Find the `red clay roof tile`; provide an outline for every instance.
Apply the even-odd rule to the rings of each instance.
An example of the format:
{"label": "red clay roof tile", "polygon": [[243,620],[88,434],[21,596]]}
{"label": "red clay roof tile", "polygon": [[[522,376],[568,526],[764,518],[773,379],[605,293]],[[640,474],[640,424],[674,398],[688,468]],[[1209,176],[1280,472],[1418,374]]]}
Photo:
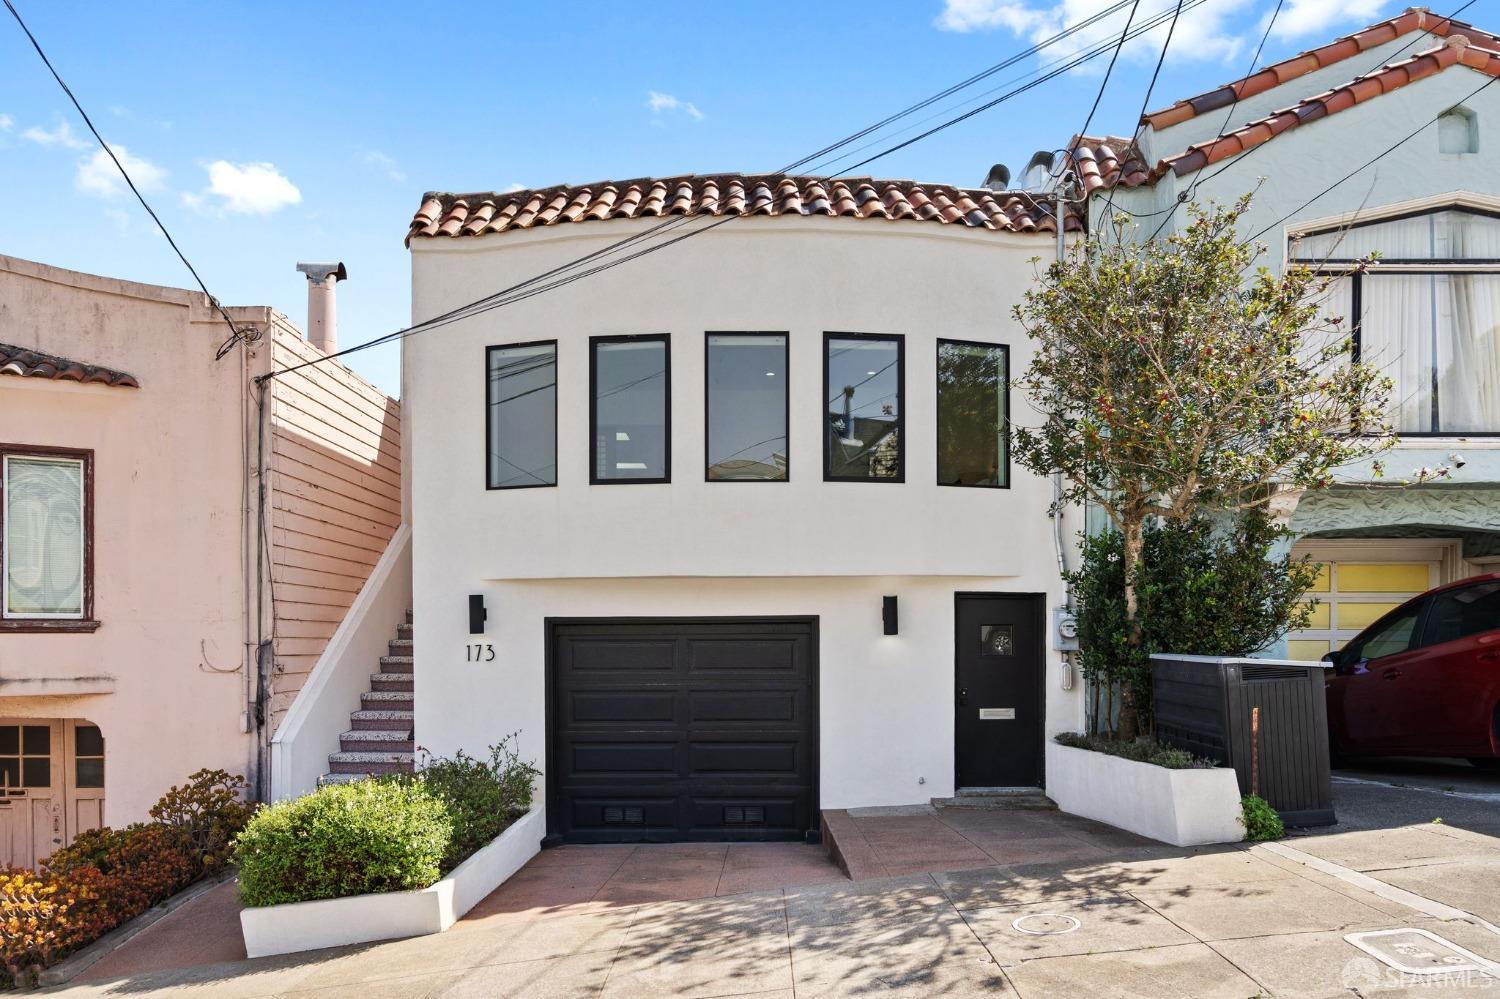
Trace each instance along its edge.
{"label": "red clay roof tile", "polygon": [[9,344],[0,343],[0,375],[9,375],[86,383],[97,383],[119,387],[139,388],[139,383],[133,375],[113,369],[72,360]]}
{"label": "red clay roof tile", "polygon": [[1269,90],[1278,85],[1338,62],[1416,30],[1426,31],[1444,38],[1461,37],[1470,43],[1492,49],[1500,48],[1500,38],[1466,23],[1435,14],[1424,8],[1410,8],[1401,14],[1321,47],[1276,63],[1240,80],[1204,94],[1180,101],[1167,108],[1144,115],[1140,124],[1149,124],[1158,131],[1209,111],[1228,106],[1238,100],[1244,100]]}
{"label": "red clay roof tile", "polygon": [[[428,193],[412,219],[407,238],[475,236],[568,223],[667,215],[718,216],[734,215],[791,216],[826,215],[862,219],[928,221],[994,231],[1056,232],[1049,207],[1025,192],[999,192],[901,180],[722,174],[560,186],[531,191],[465,194]],[[1118,182],[1131,186],[1146,182],[1150,174],[1138,157],[1126,156],[1122,175],[1121,158],[1130,147],[1128,139],[1085,139],[1078,142],[1078,155],[1093,188]],[[1071,213],[1066,220],[1069,231],[1081,229],[1079,216]]]}

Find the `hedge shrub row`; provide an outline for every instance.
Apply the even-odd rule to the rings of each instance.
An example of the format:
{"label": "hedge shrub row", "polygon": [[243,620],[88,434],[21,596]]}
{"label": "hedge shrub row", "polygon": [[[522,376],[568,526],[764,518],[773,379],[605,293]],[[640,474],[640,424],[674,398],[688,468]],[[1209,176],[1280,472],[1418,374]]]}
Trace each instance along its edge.
{"label": "hedge shrub row", "polygon": [[1131,760],[1155,765],[1170,769],[1210,769],[1218,766],[1214,761],[1195,757],[1185,750],[1161,745],[1153,739],[1146,737],[1128,741],[1068,732],[1057,734],[1055,741],[1064,746],[1098,752]]}
{"label": "hedge shrub row", "polygon": [[153,821],[116,829],[106,827],[85,832],[43,861],[40,872],[14,867],[0,869],[0,986],[13,987],[33,984],[40,971],[205,876],[218,872],[229,861],[229,846],[248,820],[255,806],[242,800],[245,781],[222,770],[199,770],[181,787],[173,786],[150,811]]}
{"label": "hedge shrub row", "polygon": [[242,902],[253,907],[428,887],[490,841],[530,808],[537,770],[517,757],[510,737],[491,748],[488,761],[461,753],[451,758],[428,758],[416,775],[393,775],[325,786],[304,797],[276,804],[259,812],[238,837],[236,852]]}

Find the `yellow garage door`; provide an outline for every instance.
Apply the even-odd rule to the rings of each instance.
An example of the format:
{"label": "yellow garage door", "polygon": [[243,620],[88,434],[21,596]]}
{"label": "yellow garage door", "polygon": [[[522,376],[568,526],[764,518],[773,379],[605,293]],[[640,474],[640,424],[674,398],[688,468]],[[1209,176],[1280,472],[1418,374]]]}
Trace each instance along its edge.
{"label": "yellow garage door", "polygon": [[1322,570],[1307,598],[1318,602],[1308,627],[1288,634],[1288,655],[1295,659],[1316,660],[1341,646],[1387,612],[1441,582],[1443,559],[1427,544],[1412,545],[1411,558],[1402,558],[1402,546],[1393,544],[1361,554],[1358,550],[1348,551],[1332,546],[1300,543],[1293,548],[1294,558],[1306,555],[1322,563]]}

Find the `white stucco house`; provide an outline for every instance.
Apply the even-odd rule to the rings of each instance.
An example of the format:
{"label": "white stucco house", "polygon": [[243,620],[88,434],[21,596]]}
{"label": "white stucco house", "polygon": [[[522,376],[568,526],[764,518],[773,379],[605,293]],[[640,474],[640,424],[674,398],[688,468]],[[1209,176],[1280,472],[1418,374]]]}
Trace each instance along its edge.
{"label": "white stucco house", "polygon": [[[1145,117],[1130,138],[1074,137],[1060,169],[1019,191],[860,178],[711,175],[572,185],[506,193],[428,194],[409,227],[414,323],[443,322],[403,339],[405,523],[344,626],[293,713],[277,795],[309,789],[338,740],[332,724],[400,607],[420,621],[410,716],[417,744],[437,753],[478,752],[511,733],[542,768],[549,834],[574,841],[799,837],[817,829],[820,809],[924,802],[970,789],[1046,788],[1042,747],[1057,732],[1082,728],[1086,701],[1055,623],[1066,602],[1058,568],[1087,519],[1077,509],[1049,518],[1052,484],[1009,460],[1007,426],[1034,418],[1010,381],[1028,365],[1030,347],[1011,312],[1057,243],[1054,183],[1076,182],[1063,239],[1119,210],[1135,216],[1142,238],[1184,224],[1187,199],[1229,201],[1260,184],[1245,234],[1268,243],[1270,266],[1306,257],[1337,276],[1336,294],[1369,357],[1378,347],[1397,367],[1401,444],[1391,469],[1451,466],[1452,478],[1405,492],[1369,489],[1369,468],[1344,469],[1339,487],[1284,506],[1303,550],[1327,563],[1315,627],[1290,639],[1291,654],[1314,659],[1415,592],[1481,570],[1500,554],[1500,311],[1500,146],[1489,133],[1500,119],[1500,39],[1418,9]],[[569,286],[507,297],[503,290],[554,272]],[[1385,260],[1361,275],[1347,261],[1377,249]],[[586,278],[553,270],[585,257]]]}

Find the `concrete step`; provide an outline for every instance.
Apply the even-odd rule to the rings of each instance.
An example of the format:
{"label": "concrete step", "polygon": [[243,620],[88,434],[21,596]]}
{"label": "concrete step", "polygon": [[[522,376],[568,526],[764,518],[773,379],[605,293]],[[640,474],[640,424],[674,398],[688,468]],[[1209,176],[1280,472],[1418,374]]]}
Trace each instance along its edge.
{"label": "concrete step", "polygon": [[387,655],[379,658],[380,672],[411,673],[415,664],[413,657],[409,655],[402,656],[398,655]]}
{"label": "concrete step", "polygon": [[413,623],[413,614],[411,610],[407,610],[405,615],[406,623],[409,628]]}
{"label": "concrete step", "polygon": [[388,652],[390,656],[397,657],[401,656],[410,657],[414,654],[413,650],[414,646],[413,640],[409,638],[399,638],[388,643]]}
{"label": "concrete step", "polygon": [[335,784],[351,783],[357,781],[366,779],[371,775],[362,773],[327,773],[320,777],[318,782],[320,786]]}
{"label": "concrete step", "polygon": [[1041,791],[1036,789],[985,788],[981,789],[960,789],[953,798],[934,798],[930,801],[935,808],[1016,809],[1021,810],[1056,810],[1056,804]]}
{"label": "concrete step", "polygon": [[355,729],[342,733],[340,737],[340,752],[376,752],[413,753],[415,748],[409,728],[403,729]]}
{"label": "concrete step", "polygon": [[385,710],[412,711],[414,704],[412,691],[370,691],[361,695],[361,710]]}
{"label": "concrete step", "polygon": [[373,730],[377,731],[403,729],[408,732],[412,731],[413,713],[410,709],[361,709],[351,713],[351,729],[365,731]]}
{"label": "concrete step", "polygon": [[405,752],[341,751],[329,755],[330,771],[334,773],[361,774],[381,774],[407,772],[414,772],[414,753]]}
{"label": "concrete step", "polygon": [[370,674],[371,689],[375,691],[397,691],[412,692],[414,688],[414,676],[410,673],[382,672]]}
{"label": "concrete step", "polygon": [[398,635],[398,639],[409,640],[413,638],[413,625],[409,623],[403,623],[398,625],[397,631]]}

